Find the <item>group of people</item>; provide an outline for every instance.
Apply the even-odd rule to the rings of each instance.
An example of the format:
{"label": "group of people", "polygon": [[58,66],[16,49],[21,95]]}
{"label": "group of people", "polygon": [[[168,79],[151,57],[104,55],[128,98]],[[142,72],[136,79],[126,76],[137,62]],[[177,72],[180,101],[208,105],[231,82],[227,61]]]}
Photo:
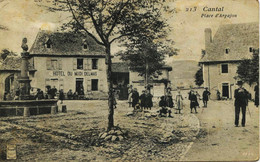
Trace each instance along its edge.
{"label": "group of people", "polygon": [[131,107],[131,105],[134,109],[138,109],[139,107],[143,110],[146,109],[150,109],[150,111],[153,106],[153,104],[152,100],[153,96],[150,92],[149,90],[143,90],[141,95],[140,96],[136,88],[132,88],[132,87],[131,85],[128,91],[128,97],[129,107]]}
{"label": "group of people", "polygon": [[[198,100],[199,98],[200,100],[200,96],[198,92],[191,89],[188,95],[188,99],[190,100],[190,105],[191,113],[193,113],[193,108],[195,111],[195,113],[199,113],[197,111],[197,108],[201,108],[200,107]],[[204,106],[203,104],[204,109],[205,108],[207,108],[207,102],[208,104],[209,97],[211,94],[208,90],[207,86],[204,91],[202,97],[204,98],[202,98]]]}
{"label": "group of people", "polygon": [[82,89],[79,93],[76,91],[73,93],[71,88],[67,93],[67,99],[69,100],[73,100],[82,99],[82,96],[84,96],[84,92]]}

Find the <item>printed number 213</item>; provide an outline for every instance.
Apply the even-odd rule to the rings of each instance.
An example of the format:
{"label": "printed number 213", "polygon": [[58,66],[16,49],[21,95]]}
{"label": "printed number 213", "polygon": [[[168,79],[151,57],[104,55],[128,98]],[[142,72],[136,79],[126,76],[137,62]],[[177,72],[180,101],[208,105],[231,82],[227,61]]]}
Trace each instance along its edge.
{"label": "printed number 213", "polygon": [[193,7],[189,8],[186,8],[186,12],[195,12],[197,9],[197,7]]}

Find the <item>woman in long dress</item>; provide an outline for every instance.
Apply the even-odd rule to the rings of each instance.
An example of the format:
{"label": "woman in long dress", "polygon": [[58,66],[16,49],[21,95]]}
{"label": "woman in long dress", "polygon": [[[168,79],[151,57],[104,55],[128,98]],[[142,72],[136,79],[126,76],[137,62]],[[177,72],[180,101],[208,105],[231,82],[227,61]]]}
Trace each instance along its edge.
{"label": "woman in long dress", "polygon": [[177,114],[178,110],[180,115],[181,112],[181,109],[183,109],[183,98],[179,89],[177,96],[176,94],[176,100],[177,108],[175,113]]}
{"label": "woman in long dress", "polygon": [[128,99],[129,107],[131,107],[132,103],[132,94],[133,92],[132,85],[129,85],[128,90]]}

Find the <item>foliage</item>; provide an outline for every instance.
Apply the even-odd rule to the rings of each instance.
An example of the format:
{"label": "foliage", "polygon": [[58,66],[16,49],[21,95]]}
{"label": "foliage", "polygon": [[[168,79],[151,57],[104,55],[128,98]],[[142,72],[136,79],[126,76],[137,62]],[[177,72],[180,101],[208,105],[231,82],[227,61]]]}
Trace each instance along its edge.
{"label": "foliage", "polygon": [[[150,43],[142,42],[139,44],[130,43],[126,45],[125,44],[126,50],[124,51],[120,51],[118,54],[123,61],[126,61],[131,70],[139,73],[139,75],[144,76],[146,73],[146,63],[149,69],[147,73],[148,75],[149,76],[156,76],[161,75],[161,71],[160,71],[163,65],[165,65],[164,58],[165,60],[166,55],[171,54],[176,54],[176,52],[175,51],[171,51],[166,47],[160,47],[160,44],[151,42]],[[161,50],[158,49],[161,48]]]}
{"label": "foliage", "polygon": [[200,86],[204,83],[203,76],[203,70],[201,66],[200,67],[196,73],[195,76],[195,84],[199,86]]}
{"label": "foliage", "polygon": [[13,53],[15,52],[10,51],[7,49],[2,49],[2,51],[0,53],[1,59],[4,60],[5,60],[7,56],[17,56],[17,54]]}
{"label": "foliage", "polygon": [[242,81],[251,85],[254,83],[258,83],[259,81],[259,49],[255,50],[254,49],[253,52],[252,59],[246,59],[241,61],[238,66],[237,71],[237,77],[242,80]]}
{"label": "foliage", "polygon": [[107,75],[109,94],[108,105],[109,103],[108,128],[109,131],[114,126],[113,113],[114,115],[113,104],[113,92],[111,72],[111,44],[116,41],[120,43],[127,42],[130,44],[140,44],[141,41],[145,39],[149,42],[152,42],[157,39],[165,37],[168,33],[163,29],[167,27],[166,21],[162,17],[162,10],[166,12],[173,12],[160,0],[151,0],[147,1],[139,0],[55,0],[53,6],[49,7],[50,11],[60,12],[61,11],[67,11],[71,13],[72,19],[67,23],[63,25],[62,30],[68,30],[82,34],[92,38],[100,45],[104,46],[106,53]]}

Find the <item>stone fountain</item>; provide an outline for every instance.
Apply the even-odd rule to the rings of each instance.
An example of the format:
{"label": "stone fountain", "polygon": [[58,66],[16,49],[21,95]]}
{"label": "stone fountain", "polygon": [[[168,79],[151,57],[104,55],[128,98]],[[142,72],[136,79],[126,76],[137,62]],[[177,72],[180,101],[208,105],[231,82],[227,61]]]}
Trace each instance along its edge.
{"label": "stone fountain", "polygon": [[28,67],[30,55],[28,51],[27,39],[25,37],[22,42],[22,46],[23,52],[21,53],[22,61],[20,69],[21,70],[21,74],[18,80],[19,84],[20,90],[19,100],[4,101],[0,101],[0,116],[23,116],[27,117],[31,115],[48,114],[48,113],[55,114],[56,114],[58,110],[57,103],[58,99],[50,99],[36,100],[35,101],[34,96],[30,95],[30,90],[31,88],[30,83],[31,81],[28,75]]}

